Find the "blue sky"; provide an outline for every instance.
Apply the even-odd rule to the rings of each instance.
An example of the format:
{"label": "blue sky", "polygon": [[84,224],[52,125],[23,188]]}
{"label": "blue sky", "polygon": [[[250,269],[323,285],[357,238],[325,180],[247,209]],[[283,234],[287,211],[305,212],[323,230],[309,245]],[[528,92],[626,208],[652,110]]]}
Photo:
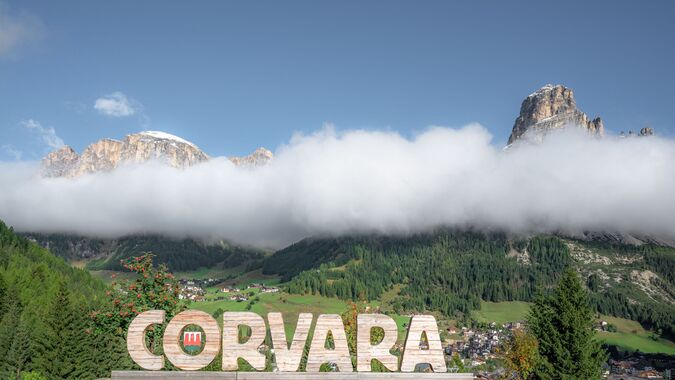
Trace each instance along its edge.
{"label": "blue sky", "polygon": [[[545,83],[561,83],[575,89],[578,106],[591,116],[602,116],[610,132],[652,126],[662,135],[675,136],[675,1],[565,1],[498,2],[476,1],[282,1],[209,2],[125,1],[0,1],[0,160],[37,159],[62,140],[80,152],[86,145],[104,137],[118,138],[143,129],[162,130],[192,140],[211,155],[244,155],[259,146],[274,148],[288,141],[294,131],[312,132],[328,121],[341,129],[363,128],[396,130],[408,137],[432,125],[459,127],[476,121],[490,129],[496,145],[505,143],[523,98]],[[125,102],[128,108],[113,107]]]}

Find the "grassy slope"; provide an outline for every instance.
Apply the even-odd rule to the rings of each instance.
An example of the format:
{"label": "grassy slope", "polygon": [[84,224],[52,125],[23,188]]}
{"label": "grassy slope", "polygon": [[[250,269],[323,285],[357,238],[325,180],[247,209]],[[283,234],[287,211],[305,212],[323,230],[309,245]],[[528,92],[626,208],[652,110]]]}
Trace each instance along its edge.
{"label": "grassy slope", "polygon": [[[347,310],[347,303],[339,299],[314,295],[291,295],[283,293],[261,293],[255,290],[256,295],[252,299],[257,297],[261,299],[253,304],[250,311],[254,312],[264,317],[270,312],[279,312],[283,314],[286,333],[289,339],[294,333],[299,313],[312,313],[316,316],[320,314],[340,314]],[[224,311],[245,311],[249,302],[238,302],[225,299],[191,303],[189,308],[203,311],[212,314],[220,308]],[[408,316],[392,315],[398,326],[398,342],[404,342],[406,330],[403,326],[408,324],[410,319]],[[215,289],[211,287],[206,299],[213,298]],[[372,303],[368,306],[375,307],[378,303]],[[248,290],[241,293],[247,294]]]}
{"label": "grassy slope", "polygon": [[[299,313],[328,314],[336,313],[339,314],[343,312],[347,309],[347,304],[343,301],[337,299],[310,295],[291,295],[279,293],[258,293],[255,295],[261,299],[252,306],[250,311],[254,312],[265,317],[270,312],[282,312],[287,335],[290,336],[294,333]],[[249,302],[238,302],[227,299],[223,300],[199,302],[191,303],[190,308],[204,311],[211,314],[220,308],[224,311],[245,311]]]}
{"label": "grassy slope", "polygon": [[[250,310],[264,316],[271,312],[283,312],[287,335],[292,337],[299,313],[308,312],[316,315],[334,313],[340,314],[346,310],[347,306],[346,302],[338,299],[313,295],[291,295],[280,293],[258,294],[260,300],[253,305]],[[637,322],[608,316],[602,318],[618,328],[617,333],[599,332],[599,338],[608,344],[619,346],[628,350],[638,350],[649,353],[667,353],[675,356],[675,343],[664,339],[654,340],[650,338],[651,333],[647,331]],[[529,309],[528,302],[512,301],[514,302],[481,302],[481,309],[473,312],[472,316],[482,322],[494,322],[502,324],[507,322],[524,320]],[[190,304],[191,308],[205,311],[211,314],[219,308],[225,311],[245,311],[248,303],[225,300],[212,300]],[[246,273],[226,282],[227,285],[236,285],[241,286],[254,282],[272,285],[279,283],[278,277],[262,275],[259,270],[252,272]],[[404,342],[406,331],[403,325],[409,323],[410,317],[401,315],[392,315],[399,328],[399,341]],[[401,291],[398,285],[391,291],[384,294],[381,300],[370,303],[372,307],[387,303],[388,299],[393,297]],[[181,277],[204,278],[217,273],[199,270],[195,272],[180,272]],[[94,276],[109,282],[111,271],[91,271]],[[207,299],[226,294],[217,293],[215,288],[210,288]],[[117,272],[118,276],[124,276],[129,274]]]}
{"label": "grassy slope", "polygon": [[503,324],[509,322],[519,321],[524,320],[529,310],[529,304],[526,302],[514,301],[512,302],[481,302],[481,309],[473,312],[473,317],[480,322],[495,322],[499,324]]}
{"label": "grassy slope", "polygon": [[[675,343],[664,339],[653,340],[649,337],[652,333],[644,329],[638,322],[625,319],[607,316],[603,316],[602,319],[617,327],[617,333],[603,332],[598,332],[599,339],[610,345],[615,345],[631,351],[636,350],[648,353],[664,353],[675,355]],[[481,302],[481,310],[474,312],[473,316],[478,320],[484,322],[492,322],[503,323],[511,321],[524,320],[529,309],[529,304],[525,302],[500,302],[496,303],[488,302]]]}
{"label": "grassy slope", "polygon": [[603,315],[603,319],[616,326],[618,331],[616,333],[604,332],[599,333],[600,339],[608,344],[618,346],[630,350],[637,350],[648,353],[666,353],[671,355],[675,355],[675,343],[664,339],[653,340],[649,337],[652,333],[644,329],[638,322],[620,318],[616,318]]}

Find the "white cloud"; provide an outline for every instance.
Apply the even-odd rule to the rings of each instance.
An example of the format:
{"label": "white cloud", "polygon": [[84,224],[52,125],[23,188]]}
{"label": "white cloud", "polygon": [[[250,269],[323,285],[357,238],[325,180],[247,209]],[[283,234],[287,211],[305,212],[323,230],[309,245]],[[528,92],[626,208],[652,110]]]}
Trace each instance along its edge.
{"label": "white cloud", "polygon": [[280,147],[270,165],[251,170],[236,167],[223,157],[180,171],[155,162],[73,179],[40,179],[20,164],[0,163],[0,218],[22,231],[73,232],[111,237],[134,233],[155,233],[211,239],[220,238],[263,246],[279,247],[310,235],[378,232],[396,234],[428,230],[439,226],[468,227],[519,233],[552,232],[612,231],[675,238],[675,140],[658,137],[623,139],[594,139],[574,131],[552,134],[540,144],[515,146],[506,150],[491,144],[491,135],[481,126],[473,125],[458,129],[432,128],[409,140],[394,132],[360,131],[336,132],[328,128],[311,135],[295,135],[287,145]]}
{"label": "white cloud", "polygon": [[102,114],[113,117],[126,117],[134,115],[142,109],[142,104],[130,99],[122,92],[117,91],[101,97],[95,100],[94,108]]}
{"label": "white cloud", "polygon": [[32,119],[30,119],[25,121],[21,121],[21,126],[38,134],[43,143],[53,149],[57,149],[62,147],[64,145],[64,141],[60,137],[56,135],[56,130],[52,127],[44,127],[38,122]]}
{"label": "white cloud", "polygon": [[7,6],[0,1],[0,57],[14,55],[23,47],[39,40],[44,36],[44,26],[41,20],[36,16],[30,13],[22,11],[20,12],[14,12]]}

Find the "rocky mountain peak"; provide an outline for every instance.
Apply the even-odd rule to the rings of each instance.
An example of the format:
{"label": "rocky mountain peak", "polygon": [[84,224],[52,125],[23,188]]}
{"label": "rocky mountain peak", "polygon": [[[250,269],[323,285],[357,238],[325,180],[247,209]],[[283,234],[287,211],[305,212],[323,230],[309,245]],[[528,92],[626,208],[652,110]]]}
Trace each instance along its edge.
{"label": "rocky mountain peak", "polygon": [[[70,146],[65,146],[47,155],[42,161],[42,175],[46,177],[77,177],[91,173],[110,171],[124,164],[138,164],[151,160],[158,160],[176,168],[185,168],[209,160],[208,156],[198,147],[193,143],[172,134],[158,131],[144,131],[134,134],[128,135],[122,140],[102,139],[90,145],[79,155]],[[272,152],[261,147],[248,156],[229,158],[236,165],[246,167],[255,167],[265,165],[273,158]]]}
{"label": "rocky mountain peak", "polygon": [[58,177],[65,176],[70,170],[73,165],[78,161],[79,157],[77,153],[70,146],[64,145],[64,146],[50,153],[42,159],[42,175],[46,177]]}
{"label": "rocky mountain peak", "polygon": [[604,125],[602,120],[598,117],[592,120],[587,115],[577,108],[573,90],[562,85],[547,84],[528,96],[522,103],[519,116],[516,120],[507,144],[510,144],[521,138],[526,134],[533,134],[542,135],[551,130],[564,128],[571,125],[575,125],[587,131],[592,135],[604,136]]}
{"label": "rocky mountain peak", "polygon": [[261,166],[266,164],[273,159],[273,153],[267,149],[263,147],[259,147],[251,154],[246,156],[238,157],[230,157],[229,160],[238,166],[253,167]]}
{"label": "rocky mountain peak", "polygon": [[112,139],[103,139],[90,145],[79,155],[71,148],[66,146],[49,154],[42,160],[42,175],[49,177],[77,177],[85,174],[112,170],[124,163],[141,163],[151,160],[160,160],[173,167],[184,168],[208,160],[208,156],[192,143],[176,136],[167,133],[155,131],[146,131],[128,135],[121,141]]}

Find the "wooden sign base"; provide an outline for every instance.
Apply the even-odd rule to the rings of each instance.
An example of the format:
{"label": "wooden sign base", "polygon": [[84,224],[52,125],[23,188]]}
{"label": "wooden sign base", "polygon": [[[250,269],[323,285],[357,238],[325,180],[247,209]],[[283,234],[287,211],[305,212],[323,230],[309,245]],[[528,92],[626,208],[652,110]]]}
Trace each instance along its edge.
{"label": "wooden sign base", "polygon": [[415,372],[411,373],[393,372],[386,373],[364,372],[326,372],[320,373],[298,372],[198,372],[178,371],[174,372],[168,371],[112,371],[111,380],[168,379],[188,379],[211,380],[325,380],[352,380],[413,380],[418,379],[427,380],[473,380],[474,376],[470,373],[425,373]]}

